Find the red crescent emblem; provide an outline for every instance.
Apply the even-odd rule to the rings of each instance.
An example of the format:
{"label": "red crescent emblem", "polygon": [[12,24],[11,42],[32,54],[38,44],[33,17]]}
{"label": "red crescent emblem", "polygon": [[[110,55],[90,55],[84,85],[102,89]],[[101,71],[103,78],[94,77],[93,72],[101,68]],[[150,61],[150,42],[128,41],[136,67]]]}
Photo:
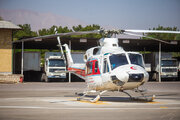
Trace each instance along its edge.
{"label": "red crescent emblem", "polygon": [[135,70],[137,69],[133,66],[131,67],[130,68],[130,69]]}

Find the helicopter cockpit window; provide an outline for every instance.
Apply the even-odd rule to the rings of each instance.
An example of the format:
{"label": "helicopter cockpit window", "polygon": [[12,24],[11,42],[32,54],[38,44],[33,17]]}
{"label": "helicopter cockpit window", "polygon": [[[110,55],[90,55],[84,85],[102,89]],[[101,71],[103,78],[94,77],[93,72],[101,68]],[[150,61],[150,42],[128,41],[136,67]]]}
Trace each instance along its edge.
{"label": "helicopter cockpit window", "polygon": [[87,65],[87,74],[91,74],[92,72],[93,62],[88,62]]}
{"label": "helicopter cockpit window", "polygon": [[138,66],[144,67],[143,63],[143,59],[141,55],[138,54],[128,53],[130,61],[131,61],[131,64],[140,65]]}
{"label": "helicopter cockpit window", "polygon": [[99,49],[100,48],[94,48],[93,53],[93,55],[96,55]]}
{"label": "helicopter cockpit window", "polygon": [[95,64],[95,73],[99,72],[98,71],[98,61],[96,61]]}
{"label": "helicopter cockpit window", "polygon": [[111,65],[111,68],[112,70],[116,68],[117,67],[128,64],[128,62],[125,54],[124,53],[122,54],[114,54],[109,57]]}

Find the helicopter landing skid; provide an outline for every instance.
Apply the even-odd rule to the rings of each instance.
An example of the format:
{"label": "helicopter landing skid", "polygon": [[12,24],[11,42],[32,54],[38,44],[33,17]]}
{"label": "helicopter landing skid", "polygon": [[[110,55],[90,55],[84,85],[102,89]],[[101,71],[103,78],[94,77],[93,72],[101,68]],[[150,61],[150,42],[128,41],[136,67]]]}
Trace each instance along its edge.
{"label": "helicopter landing skid", "polygon": [[144,92],[138,89],[137,89],[134,91],[140,94],[142,95],[139,97],[132,97],[128,92],[122,91],[124,93],[129,96],[131,100],[136,100],[141,101],[152,102],[155,98],[156,96],[155,95],[149,96],[145,96]]}
{"label": "helicopter landing skid", "polygon": [[82,96],[78,98],[77,97],[77,101],[79,101],[83,100],[88,101],[92,103],[95,103],[99,101],[100,97],[103,93],[107,92],[107,90],[105,90],[101,92],[93,99],[85,99],[85,98],[88,93],[92,93],[93,92],[94,93],[96,91],[87,91],[83,93],[83,96]]}
{"label": "helicopter landing skid", "polygon": [[149,102],[153,102],[154,98],[155,100],[155,95],[151,95],[153,96],[145,96],[137,97],[133,97],[132,100],[142,101]]}

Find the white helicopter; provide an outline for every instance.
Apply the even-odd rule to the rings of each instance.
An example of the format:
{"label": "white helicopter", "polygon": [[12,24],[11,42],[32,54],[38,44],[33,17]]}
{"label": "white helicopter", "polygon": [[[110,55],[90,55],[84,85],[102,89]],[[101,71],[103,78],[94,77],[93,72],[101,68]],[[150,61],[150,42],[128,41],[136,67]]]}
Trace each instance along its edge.
{"label": "white helicopter", "polygon": [[[133,34],[136,33],[168,33],[179,34],[180,31],[170,31],[148,30],[119,30],[115,31],[115,30],[110,31],[100,30],[93,31],[76,32],[62,33],[57,33],[53,35],[49,35],[32,38],[24,39],[24,41],[27,41],[42,38],[52,38],[57,37],[58,43],[64,58],[66,59],[67,65],[67,72],[71,72],[85,80],[87,84],[87,89],[84,91],[82,96],[76,100],[84,100],[86,95],[91,92],[100,92],[95,98],[90,100],[90,102],[97,102],[102,94],[108,91],[117,91],[126,93],[130,98],[134,98],[130,94],[125,91],[127,90],[134,90],[142,95],[146,101],[153,101],[156,95],[152,95],[152,97],[146,97],[143,92],[144,91],[137,89],[143,84],[149,80],[149,76],[144,66],[144,62],[143,58],[141,54],[137,52],[128,52],[123,49],[118,43],[118,38],[112,38],[112,34],[123,34],[132,35],[150,38],[144,35]],[[85,64],[75,64],[72,59],[70,50],[67,44],[61,45],[60,36],[75,35],[89,34],[90,33],[108,34],[109,38],[102,38],[99,40],[100,46],[93,47],[87,50],[84,56],[84,60]],[[172,43],[154,38],[151,39],[168,44]],[[66,54],[63,53],[63,45],[65,48]]]}
{"label": "white helicopter", "polygon": [[[116,91],[123,92],[130,96],[132,98],[133,98],[130,94],[125,91],[128,90],[135,90],[140,93],[144,98],[144,100],[148,101],[152,101],[155,97],[155,95],[149,98],[144,95],[142,91],[137,88],[142,85],[149,80],[149,75],[145,69],[144,62],[143,58],[141,54],[137,52],[126,52],[118,43],[118,38],[102,38],[99,40],[100,46],[94,47],[87,50],[84,56],[84,60],[85,64],[74,64],[71,55],[70,49],[69,49],[67,44],[63,45],[65,47],[66,53],[66,59],[68,63],[68,70],[70,71],[74,71],[74,74],[81,77],[82,78],[86,81],[87,85],[87,89],[80,98],[76,99],[79,100],[83,100],[86,95],[91,92],[95,92],[99,91],[99,93],[96,97],[96,98],[89,100],[92,102],[96,102],[100,99],[100,95],[108,91]],[[99,33],[105,33],[111,36],[114,34],[119,34],[138,35],[136,34],[129,33],[129,32],[158,33],[180,33],[179,31],[168,31],[146,30],[126,30],[112,31],[108,31],[100,30]],[[169,44],[168,42],[161,40],[153,38],[150,39],[152,39]],[[147,36],[142,35],[146,38]]]}

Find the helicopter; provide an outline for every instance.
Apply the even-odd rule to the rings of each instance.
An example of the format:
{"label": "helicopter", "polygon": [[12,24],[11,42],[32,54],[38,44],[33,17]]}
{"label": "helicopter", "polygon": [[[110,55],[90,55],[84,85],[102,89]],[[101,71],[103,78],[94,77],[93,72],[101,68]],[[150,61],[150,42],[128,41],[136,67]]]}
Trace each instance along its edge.
{"label": "helicopter", "polygon": [[[149,80],[149,75],[145,69],[145,66],[142,54],[138,52],[129,52],[124,50],[118,43],[118,38],[116,38],[116,34],[123,34],[144,37],[152,39],[150,40],[155,40],[163,43],[170,44],[169,42],[154,38],[146,36],[146,33],[163,33],[180,34],[180,31],[172,31],[150,30],[108,30],[100,29],[100,30],[76,32],[62,33],[56,33],[52,35],[49,35],[25,39],[22,41],[29,41],[41,38],[41,39],[48,38],[53,38],[57,37],[58,42],[62,55],[66,62],[67,66],[67,70],[69,70],[65,72],[70,72],[76,75],[85,80],[87,87],[82,96],[77,98],[78,101],[82,100],[86,100],[85,98],[89,93],[93,93],[100,92],[95,98],[88,100],[91,102],[97,102],[100,98],[103,93],[110,91],[115,91],[122,92],[126,94],[132,99],[134,98],[126,90],[131,90],[140,93],[144,100],[149,101],[153,101],[155,98],[155,94],[150,97],[145,96],[144,91],[139,89],[140,85],[141,86]],[[60,37],[64,36],[75,35],[89,34],[93,34],[93,33],[97,34],[97,33],[108,37],[104,37],[99,40],[99,46],[92,47],[85,52],[84,57],[84,64],[80,64],[74,63],[72,58],[70,49],[69,49],[67,44],[61,45]],[[145,34],[140,35],[136,33],[145,33]]]}
{"label": "helicopter", "polygon": [[[83,77],[86,81],[88,88],[81,97],[76,100],[82,100],[88,93],[93,92],[100,91],[100,93],[93,99],[89,101],[92,102],[96,102],[100,99],[100,95],[108,91],[119,91],[123,92],[127,94],[132,98],[125,90],[131,90],[135,88],[137,88],[143,84],[148,81],[149,76],[147,72],[145,71],[143,58],[141,54],[137,52],[126,52],[123,48],[118,45],[118,39],[116,38],[103,38],[99,40],[100,44],[100,46],[94,47],[87,50],[84,56],[84,62],[86,62],[86,64],[74,64],[67,44],[63,45],[64,47],[65,45],[67,59],[68,63],[68,70],[71,71],[75,71],[75,74],[79,76],[83,76]],[[151,99],[154,99],[154,95],[153,98]]]}
{"label": "helicopter", "polygon": [[[99,46],[93,47],[89,49],[88,49],[84,55],[84,60],[85,64],[74,64],[73,60],[70,53],[71,53],[69,48],[67,44],[62,45],[65,47],[67,64],[68,64],[68,69],[69,71],[73,71],[75,72],[73,73],[82,78],[86,81],[87,85],[87,89],[84,91],[82,96],[76,99],[79,100],[86,100],[85,97],[88,93],[95,92],[99,91],[99,93],[94,99],[88,100],[91,102],[97,102],[102,94],[108,91],[117,91],[126,93],[131,99],[135,98],[131,96],[126,90],[134,90],[142,95],[143,99],[147,101],[153,101],[156,95],[152,95],[152,97],[146,97],[143,90],[139,90],[138,88],[149,80],[149,75],[145,69],[145,66],[142,54],[138,52],[128,52],[123,49],[118,43],[118,38],[113,37],[109,37],[107,38],[101,38],[99,41]],[[99,33],[107,34],[109,36],[113,36],[113,34],[122,34],[133,35],[140,36],[138,35],[133,33],[168,33],[180,33],[179,31],[169,31],[147,30],[128,30],[108,31],[100,30]],[[151,39],[168,44],[170,44],[168,42],[154,38],[151,38]],[[147,37],[148,36],[142,35],[143,37]]]}

